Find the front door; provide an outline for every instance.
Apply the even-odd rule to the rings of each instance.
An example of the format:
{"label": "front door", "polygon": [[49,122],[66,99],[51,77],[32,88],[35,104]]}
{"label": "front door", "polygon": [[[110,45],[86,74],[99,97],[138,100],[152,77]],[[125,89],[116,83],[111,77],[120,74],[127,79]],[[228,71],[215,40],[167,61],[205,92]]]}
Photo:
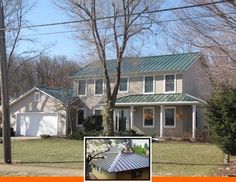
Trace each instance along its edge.
{"label": "front door", "polygon": [[128,130],[130,129],[129,122],[130,118],[129,111],[128,109],[117,109],[119,110],[115,110],[115,131],[123,131]]}

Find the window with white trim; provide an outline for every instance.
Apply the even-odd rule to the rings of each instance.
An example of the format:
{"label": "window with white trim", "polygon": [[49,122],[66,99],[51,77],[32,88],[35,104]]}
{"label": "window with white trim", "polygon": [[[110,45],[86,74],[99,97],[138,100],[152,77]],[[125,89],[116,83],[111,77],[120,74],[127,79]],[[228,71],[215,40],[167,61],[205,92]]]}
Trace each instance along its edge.
{"label": "window with white trim", "polygon": [[40,92],[35,92],[34,95],[34,100],[35,102],[39,102],[40,100]]}
{"label": "window with white trim", "polygon": [[154,108],[152,107],[145,107],[147,108],[143,108],[143,126],[146,127],[153,127],[154,125]]}
{"label": "window with white trim", "polygon": [[76,125],[78,126],[82,126],[85,119],[85,109],[81,108],[83,109],[79,109],[77,112],[76,117]]}
{"label": "window with white trim", "polygon": [[95,81],[95,93],[96,95],[100,95],[103,94],[103,79],[98,79],[96,80]]}
{"label": "window with white trim", "polygon": [[152,76],[145,76],[144,79],[144,93],[153,93],[154,91],[154,77]]}
{"label": "window with white trim", "polygon": [[128,78],[120,78],[119,92],[128,92]]}
{"label": "window with white trim", "polygon": [[165,92],[175,92],[175,75],[165,75]]}
{"label": "window with white trim", "polygon": [[78,95],[86,95],[86,80],[78,80]]}
{"label": "window with white trim", "polygon": [[176,117],[175,119],[176,114],[176,111],[174,107],[170,108],[172,107],[167,107],[169,108],[165,108],[165,127],[175,127],[176,123]]}

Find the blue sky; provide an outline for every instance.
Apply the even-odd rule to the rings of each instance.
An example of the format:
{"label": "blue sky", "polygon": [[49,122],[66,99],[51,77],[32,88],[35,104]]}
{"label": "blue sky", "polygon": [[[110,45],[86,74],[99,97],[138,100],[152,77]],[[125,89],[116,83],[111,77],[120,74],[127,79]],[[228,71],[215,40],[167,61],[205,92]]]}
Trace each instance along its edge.
{"label": "blue sky", "polygon": [[[76,41],[74,41],[73,36],[71,33],[60,34],[40,35],[35,36],[34,34],[38,34],[52,32],[68,31],[72,30],[70,28],[66,28],[63,24],[59,26],[52,26],[46,27],[34,28],[31,30],[24,30],[22,33],[23,36],[26,36],[30,38],[34,38],[37,40],[37,44],[34,46],[41,48],[41,46],[47,46],[51,47],[47,52],[51,55],[66,55],[71,58],[76,58],[77,53],[78,51],[78,47],[76,43]],[[38,24],[43,24],[55,22],[67,21],[68,19],[65,15],[59,8],[54,5],[52,0],[38,0],[35,6],[34,7],[27,16],[27,20],[33,25]],[[33,46],[26,43],[25,43],[21,45],[21,49],[25,49],[29,46]],[[30,36],[28,35],[33,35],[34,36]],[[31,0],[32,2],[35,0]]]}
{"label": "blue sky", "polygon": [[[27,36],[31,38],[35,38],[37,40],[37,44],[33,45],[26,43],[21,44],[19,48],[23,50],[33,46],[40,49],[43,46],[48,46],[52,47],[46,52],[50,55],[65,55],[72,59],[79,60],[83,56],[84,50],[79,47],[80,41],[74,37],[72,33],[44,35],[30,36],[28,35],[46,33],[50,32],[69,31],[73,29],[69,26],[61,25],[59,26],[44,27],[39,28],[35,28],[31,30],[24,30],[22,33],[23,36]],[[55,6],[52,0],[36,0],[37,3],[27,16],[27,20],[33,25],[38,24],[42,24],[55,22],[68,21],[69,19],[62,10]],[[140,54],[144,56],[149,55],[153,55],[164,54],[169,53],[164,43],[165,40],[159,36],[159,40],[157,41],[152,37],[146,42]],[[178,6],[172,1],[168,1],[172,3],[168,3],[166,0],[163,7],[169,7]],[[29,1],[35,2],[35,0],[31,0]],[[158,45],[155,43],[158,42]],[[137,45],[139,44],[137,41]]]}

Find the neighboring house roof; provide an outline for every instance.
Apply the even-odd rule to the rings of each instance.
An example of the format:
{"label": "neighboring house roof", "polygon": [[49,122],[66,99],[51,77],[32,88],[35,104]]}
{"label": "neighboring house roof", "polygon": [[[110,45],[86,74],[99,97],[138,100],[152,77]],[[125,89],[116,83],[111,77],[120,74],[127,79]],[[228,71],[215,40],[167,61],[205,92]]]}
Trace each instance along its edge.
{"label": "neighboring house roof", "polygon": [[93,164],[97,166],[110,173],[113,173],[125,171],[137,169],[146,168],[150,166],[149,159],[148,157],[136,154],[137,153],[125,153],[119,150],[117,150],[116,154],[114,151],[112,148],[113,152],[109,152],[109,151],[102,154],[102,155],[106,158],[102,159],[93,160],[92,163]]}
{"label": "neighboring house roof", "polygon": [[26,97],[32,93],[36,91],[42,92],[43,93],[47,95],[61,103],[66,105],[73,101],[75,98],[73,96],[73,91],[69,89],[59,89],[53,88],[39,87],[35,87],[33,88],[16,99],[11,102],[10,105],[12,105],[16,103],[22,99]]}
{"label": "neighboring house roof", "polygon": [[[202,54],[198,52],[196,53],[191,53],[175,54],[169,55],[151,56],[147,57],[131,58],[124,58],[124,59],[121,66],[121,71],[122,75],[139,74],[144,73],[167,72],[184,71],[188,69],[201,55]],[[71,76],[73,78],[84,78],[101,76],[101,78],[104,74],[103,72],[103,68],[100,63],[101,62],[93,62],[83,68],[79,69],[76,73]],[[116,71],[116,64],[117,64],[115,60],[107,60],[107,65],[108,71],[110,75],[114,75]]]}
{"label": "neighboring house roof", "polygon": [[205,104],[206,102],[200,99],[195,97],[188,94],[180,93],[174,93],[172,94],[149,94],[131,95],[123,97],[117,98],[116,103],[117,107],[119,105],[141,105],[146,104],[144,105],[163,104],[195,104]]}

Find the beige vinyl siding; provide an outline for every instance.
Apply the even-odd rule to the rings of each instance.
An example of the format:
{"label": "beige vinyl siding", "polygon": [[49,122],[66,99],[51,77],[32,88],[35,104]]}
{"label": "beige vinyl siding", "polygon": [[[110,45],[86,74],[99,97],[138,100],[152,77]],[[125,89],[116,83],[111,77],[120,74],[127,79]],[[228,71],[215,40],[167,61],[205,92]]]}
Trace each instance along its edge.
{"label": "beige vinyl siding", "polygon": [[211,89],[210,82],[207,75],[206,70],[205,71],[202,62],[205,60],[201,59],[200,60],[195,62],[183,75],[183,92],[192,95],[201,99],[206,100],[208,99],[210,94],[211,94]]}
{"label": "beige vinyl siding", "polygon": [[178,93],[182,93],[183,89],[183,84],[182,83],[183,79],[183,75],[181,74],[177,74],[176,77],[176,92]]}

